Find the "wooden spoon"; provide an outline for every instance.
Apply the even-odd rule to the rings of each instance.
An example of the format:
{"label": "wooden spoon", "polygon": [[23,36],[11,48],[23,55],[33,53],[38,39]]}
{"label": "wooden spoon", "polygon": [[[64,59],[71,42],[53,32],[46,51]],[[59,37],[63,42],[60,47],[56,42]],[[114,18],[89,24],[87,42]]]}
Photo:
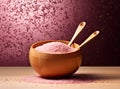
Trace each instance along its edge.
{"label": "wooden spoon", "polygon": [[68,45],[68,46],[72,46],[71,45],[75,39],[85,26],[86,24],[86,22],[81,22],[77,28],[73,36]]}
{"label": "wooden spoon", "polygon": [[82,44],[76,49],[79,49],[88,42],[95,37],[100,33],[100,31],[97,31],[93,32]]}

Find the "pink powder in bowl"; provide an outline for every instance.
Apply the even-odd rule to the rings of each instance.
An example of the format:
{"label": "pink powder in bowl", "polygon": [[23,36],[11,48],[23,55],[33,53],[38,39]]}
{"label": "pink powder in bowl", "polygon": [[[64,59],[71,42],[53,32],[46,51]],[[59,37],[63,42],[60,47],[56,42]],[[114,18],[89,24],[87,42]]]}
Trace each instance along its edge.
{"label": "pink powder in bowl", "polygon": [[50,42],[45,44],[44,44],[41,46],[39,46],[35,48],[36,50],[44,52],[49,53],[61,54],[73,52],[75,49],[71,47],[70,47],[67,45],[61,42]]}

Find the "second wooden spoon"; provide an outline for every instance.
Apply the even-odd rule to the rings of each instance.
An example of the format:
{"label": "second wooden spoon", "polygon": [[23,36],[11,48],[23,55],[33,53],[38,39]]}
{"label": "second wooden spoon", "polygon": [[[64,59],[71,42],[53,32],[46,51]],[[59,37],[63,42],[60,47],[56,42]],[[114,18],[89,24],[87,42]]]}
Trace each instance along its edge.
{"label": "second wooden spoon", "polygon": [[97,31],[93,32],[82,44],[76,49],[79,49],[83,46],[88,42],[98,35],[100,32],[101,31]]}

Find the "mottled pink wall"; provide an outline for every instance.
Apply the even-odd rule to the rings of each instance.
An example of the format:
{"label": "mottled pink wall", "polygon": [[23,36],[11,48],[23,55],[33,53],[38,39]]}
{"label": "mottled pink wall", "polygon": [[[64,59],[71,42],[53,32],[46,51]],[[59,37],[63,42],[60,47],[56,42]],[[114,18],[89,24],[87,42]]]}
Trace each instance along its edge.
{"label": "mottled pink wall", "polygon": [[1,0],[0,3],[0,65],[28,65],[28,53],[30,45],[34,42],[42,40],[59,39],[66,39],[70,38],[71,32],[70,34],[66,34],[69,32],[74,30],[75,20],[74,22],[75,15],[74,17],[74,12],[75,8],[73,8],[75,5],[75,1],[73,0]]}
{"label": "mottled pink wall", "polygon": [[101,33],[97,38],[92,41],[86,46],[85,46],[81,49],[83,54],[83,58],[84,58],[82,65],[120,65],[119,58],[120,58],[119,53],[119,44],[118,46],[119,38],[120,34],[119,33],[120,26],[118,22],[119,16],[120,16],[119,12],[120,6],[119,1],[113,0],[105,1],[107,0],[0,0],[0,66],[13,66],[17,65],[18,66],[24,66],[29,65],[28,54],[30,45],[36,41],[47,40],[61,39],[70,40],[76,28],[80,21],[85,21],[87,22],[87,26],[77,39],[76,42],[80,44],[89,34],[97,29],[100,29]]}

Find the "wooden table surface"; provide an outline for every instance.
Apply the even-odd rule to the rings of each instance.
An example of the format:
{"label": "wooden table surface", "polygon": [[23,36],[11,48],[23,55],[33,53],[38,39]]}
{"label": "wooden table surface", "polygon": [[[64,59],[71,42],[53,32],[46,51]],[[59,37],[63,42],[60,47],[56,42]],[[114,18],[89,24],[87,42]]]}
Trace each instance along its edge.
{"label": "wooden table surface", "polygon": [[72,78],[60,79],[46,79],[40,78],[36,72],[30,67],[0,67],[0,89],[120,89],[120,67],[95,67],[83,66],[79,68],[77,72],[72,76],[74,76],[73,80]]}

